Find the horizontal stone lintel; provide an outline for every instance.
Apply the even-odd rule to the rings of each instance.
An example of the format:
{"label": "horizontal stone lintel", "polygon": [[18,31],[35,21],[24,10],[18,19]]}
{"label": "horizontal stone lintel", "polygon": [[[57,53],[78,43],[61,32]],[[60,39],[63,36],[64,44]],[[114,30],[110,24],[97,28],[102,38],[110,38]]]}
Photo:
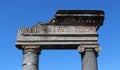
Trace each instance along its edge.
{"label": "horizontal stone lintel", "polygon": [[52,32],[54,33],[50,32],[52,33],[26,33],[20,34],[18,35],[29,36],[94,36],[92,35],[97,36],[98,36],[96,32]]}
{"label": "horizontal stone lintel", "polygon": [[22,46],[25,46],[29,45],[27,46],[31,45],[36,46],[34,45],[39,46],[40,46],[41,49],[49,50],[50,49],[78,49],[76,48],[80,45],[85,45],[83,44],[87,45],[85,44],[90,45],[99,45],[98,42],[17,42],[16,45],[17,48],[22,49]]}
{"label": "horizontal stone lintel", "polygon": [[31,35],[27,34],[29,35],[23,35],[19,34],[17,38],[16,46],[19,48],[21,48],[22,45],[38,45],[42,46],[42,49],[76,49],[76,44],[78,47],[78,45],[86,43],[89,44],[99,44],[97,43],[98,39],[98,34],[94,33],[90,33],[86,34],[82,33],[84,34],[80,33],[82,34],[51,34],[49,35],[45,34],[41,35],[37,34],[39,35],[33,35],[35,34]]}
{"label": "horizontal stone lintel", "polygon": [[89,35],[87,36],[81,36],[77,35],[79,36],[73,36],[75,35],[71,36],[73,35],[69,36],[18,36],[17,41],[21,41],[26,42],[26,41],[30,42],[28,41],[33,42],[40,41],[38,42],[51,41],[55,41],[53,42],[62,41],[60,42],[65,41],[97,41],[98,40],[98,36],[96,35],[91,36],[93,35],[90,36]]}

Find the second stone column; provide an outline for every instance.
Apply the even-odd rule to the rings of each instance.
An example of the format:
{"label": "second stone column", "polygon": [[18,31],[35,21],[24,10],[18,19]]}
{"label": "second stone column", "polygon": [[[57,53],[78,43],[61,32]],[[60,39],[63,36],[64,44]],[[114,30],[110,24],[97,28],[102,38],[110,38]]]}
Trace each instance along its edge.
{"label": "second stone column", "polygon": [[78,51],[80,52],[82,59],[82,70],[98,70],[97,61],[98,51],[101,49],[97,46],[99,45],[82,45],[78,47]]}

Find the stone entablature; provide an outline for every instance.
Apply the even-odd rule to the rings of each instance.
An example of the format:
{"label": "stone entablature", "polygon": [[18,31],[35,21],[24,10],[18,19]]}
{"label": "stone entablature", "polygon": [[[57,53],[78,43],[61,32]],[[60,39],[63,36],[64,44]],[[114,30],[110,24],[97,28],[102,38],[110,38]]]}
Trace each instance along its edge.
{"label": "stone entablature", "polygon": [[[19,48],[21,48],[21,45],[38,45],[43,46],[40,48],[45,49],[51,48],[54,49],[62,49],[67,48],[65,47],[61,47],[61,46],[66,45],[71,47],[66,47],[68,48],[66,49],[77,49],[77,47],[75,46],[71,46],[72,45],[79,45],[84,43],[93,45],[91,44],[99,45],[97,41],[98,41],[98,36],[97,32],[96,32],[103,23],[102,24],[104,17],[104,12],[99,10],[98,11],[94,10],[58,10],[53,19],[49,22],[42,24],[44,23],[39,23],[33,26],[29,27],[22,28],[18,30],[18,33],[16,45]],[[60,46],[57,45],[62,45]],[[52,46],[54,47],[51,47]]]}

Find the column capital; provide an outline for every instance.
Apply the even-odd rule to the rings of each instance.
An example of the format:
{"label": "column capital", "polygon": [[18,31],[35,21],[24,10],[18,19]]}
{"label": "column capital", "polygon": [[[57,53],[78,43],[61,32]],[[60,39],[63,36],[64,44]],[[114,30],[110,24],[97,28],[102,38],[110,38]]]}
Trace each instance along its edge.
{"label": "column capital", "polygon": [[84,52],[86,48],[87,49],[93,49],[97,52],[101,51],[101,47],[97,44],[89,44],[91,45],[85,44],[81,44],[83,45],[79,45],[77,49],[80,53]]}
{"label": "column capital", "polygon": [[28,52],[34,52],[32,53],[40,54],[41,49],[40,46],[34,45],[36,46],[30,46],[26,45],[28,46],[22,46],[23,54],[27,53]]}

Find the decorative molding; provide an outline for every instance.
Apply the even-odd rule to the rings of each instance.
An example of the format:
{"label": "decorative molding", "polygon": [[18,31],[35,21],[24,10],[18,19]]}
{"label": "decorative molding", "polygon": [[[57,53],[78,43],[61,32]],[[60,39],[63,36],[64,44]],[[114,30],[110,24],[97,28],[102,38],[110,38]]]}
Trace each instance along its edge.
{"label": "decorative molding", "polygon": [[96,52],[100,52],[101,51],[101,47],[98,45],[79,45],[77,49],[80,53],[82,53],[86,50],[84,49],[94,49]]}
{"label": "decorative molding", "polygon": [[98,17],[92,16],[86,16],[88,17],[84,16],[80,16],[79,17],[77,16],[78,17],[74,16],[65,17],[62,16],[60,17],[57,18],[57,17],[53,19],[48,23],[46,24],[57,25],[71,25],[75,26],[79,25],[88,26],[97,26],[102,23],[103,19],[97,16]]}
{"label": "decorative molding", "polygon": [[104,12],[100,10],[58,10],[55,15],[53,19],[48,23],[46,24],[53,25],[71,25],[78,26],[76,25],[89,26],[98,26],[98,27],[102,25],[104,23],[102,23],[104,19]]}
{"label": "decorative molding", "polygon": [[40,46],[22,46],[23,54],[25,54],[29,52],[32,52],[36,54],[40,54],[41,49]]}
{"label": "decorative molding", "polygon": [[38,25],[31,27],[30,27],[19,29],[18,33],[22,34],[26,34],[30,33],[35,34],[46,34],[53,33],[51,34],[58,33],[67,33],[65,34],[69,33],[73,33],[86,32],[96,32],[97,26],[61,26],[51,25],[53,26],[49,25],[39,25],[38,23]]}

